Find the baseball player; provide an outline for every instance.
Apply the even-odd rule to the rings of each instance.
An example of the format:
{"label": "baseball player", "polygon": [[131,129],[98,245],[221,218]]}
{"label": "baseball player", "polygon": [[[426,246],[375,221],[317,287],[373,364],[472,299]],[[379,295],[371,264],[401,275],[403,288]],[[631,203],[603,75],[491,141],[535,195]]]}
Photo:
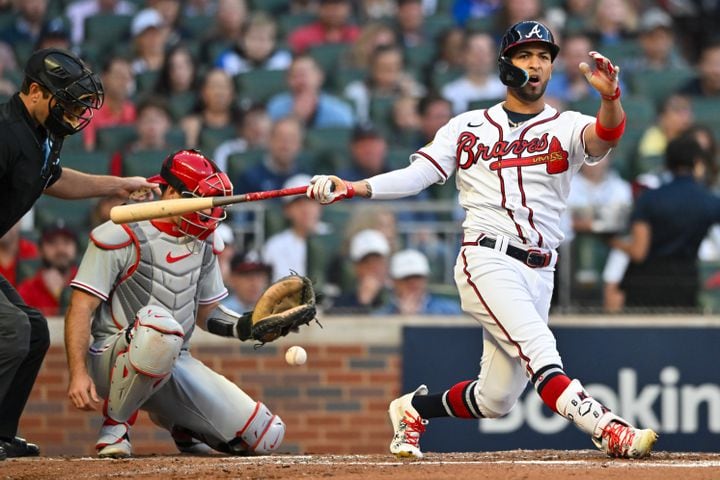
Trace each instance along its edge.
{"label": "baseball player", "polygon": [[[268,453],[278,448],[284,437],[285,424],[263,404],[252,399],[237,386],[190,355],[188,344],[196,325],[213,333],[243,339],[240,316],[218,305],[227,294],[216,257],[222,247],[221,241],[211,234],[226,215],[220,207],[181,216],[122,225],[106,222],[91,232],[91,240],[72,285],[74,289],[66,319],[65,338],[70,374],[68,395],[75,407],[87,410],[94,409],[102,398],[104,419],[96,446],[99,457],[126,457],[131,455],[129,432],[140,407],[147,411],[154,422],[169,430],[181,452],[200,453],[213,449],[231,454]],[[223,196],[232,194],[232,185],[226,175],[198,151],[181,149],[164,160],[160,174],[149,180],[161,185],[163,199],[197,196]]]}
{"label": "baseball player", "polygon": [[596,446],[612,457],[638,458],[648,455],[657,438],[656,432],[636,428],[591,397],[579,381],[566,375],[552,332],[547,325],[558,246],[562,239],[560,216],[565,208],[571,180],[583,163],[598,163],[620,140],[626,123],[618,86],[619,68],[597,52],[590,52],[595,68],[583,63],[578,66],[589,82],[602,96],[596,118],[571,111],[561,112],[544,103],[544,94],[559,49],[549,28],[535,21],[522,21],[510,27],[502,38],[498,61],[501,81],[508,87],[505,101],[486,109],[470,111],[454,117],[438,131],[433,141],[412,155],[409,167],[353,183],[331,176],[315,176],[306,194],[324,204],[355,196],[386,200],[415,194],[435,183],[443,183],[455,172],[460,204],[465,209],[464,238],[456,263],[455,277],[464,310],[481,324],[485,340],[478,378],[461,382],[440,393],[429,395],[425,385],[391,402],[388,410],[395,433],[389,451],[398,456],[422,457],[419,441],[429,417],[494,418],[508,414],[530,380],[545,404],[591,436]]}

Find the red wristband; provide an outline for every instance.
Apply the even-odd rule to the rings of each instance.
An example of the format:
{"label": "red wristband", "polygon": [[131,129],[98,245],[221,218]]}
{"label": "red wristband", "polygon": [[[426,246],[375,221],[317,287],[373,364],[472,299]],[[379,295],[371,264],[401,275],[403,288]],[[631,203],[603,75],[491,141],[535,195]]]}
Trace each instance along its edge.
{"label": "red wristband", "polygon": [[601,95],[601,98],[605,100],[612,101],[617,100],[621,95],[621,91],[619,86],[617,86],[615,91],[613,95]]}
{"label": "red wristband", "polygon": [[346,181],[344,181],[346,189],[346,193],[343,198],[345,198],[350,199],[354,197],[355,193],[354,186],[353,188],[352,182]]}
{"label": "red wristband", "polygon": [[623,112],[623,118],[619,125],[612,128],[607,128],[601,125],[599,120],[596,116],[595,131],[598,137],[603,140],[607,142],[613,142],[621,138],[625,130],[626,122],[626,116]]}

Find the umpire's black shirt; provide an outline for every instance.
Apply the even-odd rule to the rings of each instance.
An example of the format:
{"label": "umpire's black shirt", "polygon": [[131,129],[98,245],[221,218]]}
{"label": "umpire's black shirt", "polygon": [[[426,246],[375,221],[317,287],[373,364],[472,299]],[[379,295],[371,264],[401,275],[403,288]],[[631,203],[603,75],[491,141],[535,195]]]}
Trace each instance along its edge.
{"label": "umpire's black shirt", "polygon": [[34,204],[46,188],[57,180],[62,172],[56,158],[45,158],[44,148],[48,137],[46,129],[33,120],[19,96],[15,94],[9,101],[0,105],[0,236],[4,235]]}

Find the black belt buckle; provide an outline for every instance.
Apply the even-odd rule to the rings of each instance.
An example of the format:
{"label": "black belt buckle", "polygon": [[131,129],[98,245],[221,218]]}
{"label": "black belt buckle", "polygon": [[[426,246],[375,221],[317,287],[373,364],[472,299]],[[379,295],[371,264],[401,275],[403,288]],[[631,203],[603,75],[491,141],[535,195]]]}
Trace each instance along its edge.
{"label": "black belt buckle", "polygon": [[527,256],[525,260],[526,265],[532,268],[541,268],[546,267],[550,264],[551,258],[551,253],[544,253],[536,249],[528,249],[527,252]]}

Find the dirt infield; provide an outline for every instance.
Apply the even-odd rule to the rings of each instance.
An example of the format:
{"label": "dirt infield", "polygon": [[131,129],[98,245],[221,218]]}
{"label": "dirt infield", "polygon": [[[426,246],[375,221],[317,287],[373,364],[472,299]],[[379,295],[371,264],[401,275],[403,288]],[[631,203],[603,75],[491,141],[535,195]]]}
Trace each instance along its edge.
{"label": "dirt infield", "polygon": [[427,454],[423,460],[399,460],[389,455],[366,455],[348,456],[326,455],[276,455],[269,457],[230,457],[148,456],[122,460],[102,460],[89,458],[45,457],[30,459],[11,459],[0,463],[0,479],[26,480],[33,479],[102,479],[107,478],[158,479],[243,479],[254,480],[277,479],[369,480],[380,479],[405,480],[445,480],[462,478],[485,480],[557,480],[587,478],[595,480],[700,480],[720,480],[720,454],[680,453],[657,452],[645,460],[612,460],[596,451],[589,451],[518,450],[514,451],[478,453]]}

